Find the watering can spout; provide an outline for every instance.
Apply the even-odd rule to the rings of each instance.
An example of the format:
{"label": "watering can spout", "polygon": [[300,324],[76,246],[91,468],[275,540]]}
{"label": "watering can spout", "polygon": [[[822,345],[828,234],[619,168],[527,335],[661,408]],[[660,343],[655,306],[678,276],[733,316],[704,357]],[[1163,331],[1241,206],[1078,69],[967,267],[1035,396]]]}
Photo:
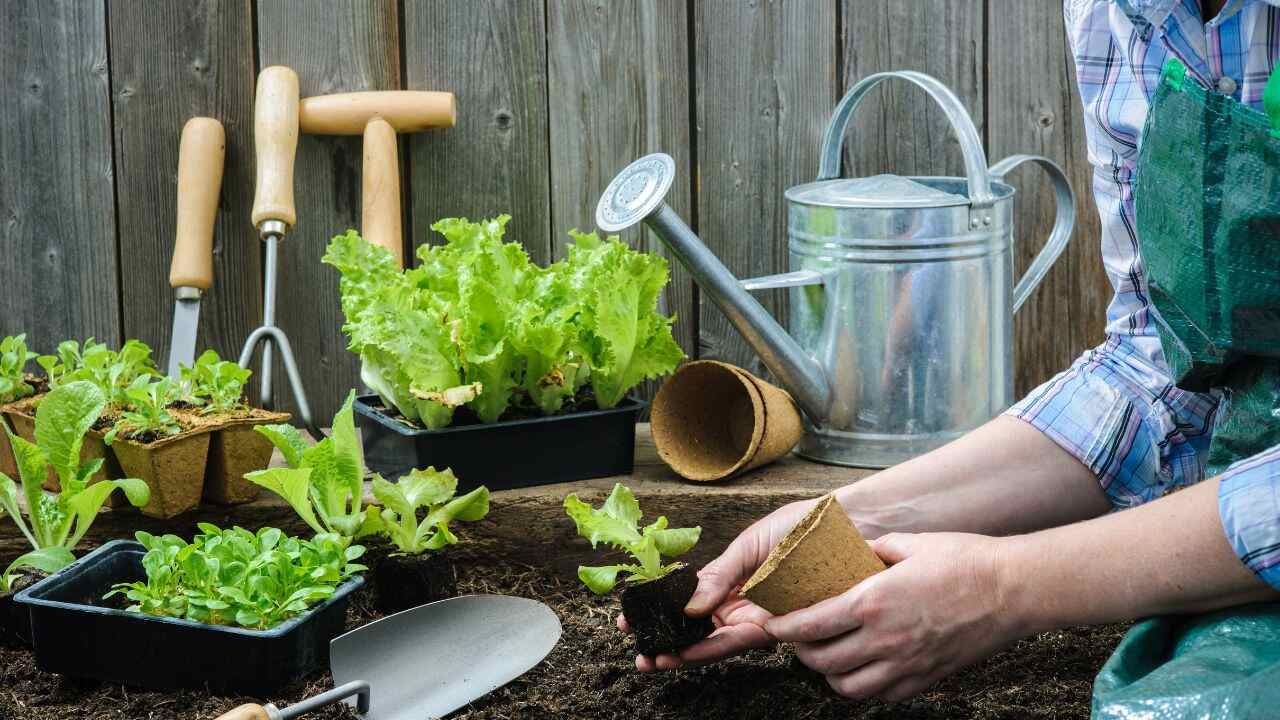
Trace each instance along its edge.
{"label": "watering can spout", "polygon": [[673,180],[675,169],[673,158],[661,152],[637,159],[621,171],[611,182],[600,199],[596,212],[596,225],[608,232],[617,232],[641,222],[650,227],[681,264],[689,270],[705,296],[710,298],[758,355],[764,364],[790,392],[812,423],[821,423],[828,415],[832,399],[831,386],[824,370],[746,289],[663,200]]}

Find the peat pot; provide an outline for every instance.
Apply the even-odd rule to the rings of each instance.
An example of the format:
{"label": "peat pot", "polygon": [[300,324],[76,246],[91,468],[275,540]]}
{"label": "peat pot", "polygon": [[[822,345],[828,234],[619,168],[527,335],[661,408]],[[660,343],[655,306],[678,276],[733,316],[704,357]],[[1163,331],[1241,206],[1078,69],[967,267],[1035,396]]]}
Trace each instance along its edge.
{"label": "peat pot", "polygon": [[485,484],[491,491],[629,474],[634,468],[635,429],[637,418],[646,403],[627,397],[614,408],[584,411],[546,417],[447,427],[435,430],[412,427],[389,414],[376,394],[357,397],[353,405],[362,439],[367,469],[393,481],[416,468],[450,468],[459,479],[459,494]]}
{"label": "peat pot", "polygon": [[350,594],[364,583],[358,576],[346,582],[325,602],[267,631],[207,625],[180,619],[154,617],[110,606],[117,599],[101,600],[114,584],[144,580],[142,544],[117,539],[99,548],[58,573],[18,593],[16,601],[29,610],[36,663],[43,671],[157,690],[191,689],[206,690],[215,694],[269,696],[299,677],[328,665],[329,642],[344,631],[346,611]]}
{"label": "peat pot", "polygon": [[[797,450],[803,457],[834,464],[884,468],[938,447],[985,423],[1012,403],[1012,317],[1064,249],[1074,224],[1074,197],[1064,173],[1049,158],[1016,154],[988,168],[982,142],[965,108],[948,88],[927,74],[905,71],[875,74],[858,82],[837,106],[824,135],[818,180],[787,190],[789,273],[739,282],[663,200],[676,168],[670,156],[659,153],[634,161],[611,182],[597,206],[596,225],[611,233],[641,222],[651,227],[804,410],[806,428]],[[842,139],[854,110],[875,86],[888,79],[906,80],[923,89],[943,110],[959,140],[966,177],[839,177]],[[1056,221],[1047,243],[1015,287],[1013,280],[1014,188],[1005,182],[1005,175],[1024,162],[1037,163],[1051,179],[1057,204]],[[749,292],[786,288],[791,295],[788,333]]]}

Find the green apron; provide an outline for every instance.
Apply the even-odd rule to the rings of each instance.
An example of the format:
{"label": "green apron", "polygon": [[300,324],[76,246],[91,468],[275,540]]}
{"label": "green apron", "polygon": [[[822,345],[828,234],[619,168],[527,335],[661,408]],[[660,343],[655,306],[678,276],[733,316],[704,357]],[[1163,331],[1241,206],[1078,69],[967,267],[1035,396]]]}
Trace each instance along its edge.
{"label": "green apron", "polygon": [[[1178,60],[1169,60],[1152,99],[1141,142],[1134,193],[1138,239],[1161,344],[1175,384],[1188,391],[1221,393],[1222,400],[1209,452],[1206,477],[1216,475],[1232,463],[1280,443],[1280,68],[1272,74],[1264,95],[1265,114],[1198,86]],[[1280,718],[1280,604],[1266,604],[1188,617],[1162,617],[1140,622],[1127,635],[1095,680],[1092,711],[1094,719]]]}

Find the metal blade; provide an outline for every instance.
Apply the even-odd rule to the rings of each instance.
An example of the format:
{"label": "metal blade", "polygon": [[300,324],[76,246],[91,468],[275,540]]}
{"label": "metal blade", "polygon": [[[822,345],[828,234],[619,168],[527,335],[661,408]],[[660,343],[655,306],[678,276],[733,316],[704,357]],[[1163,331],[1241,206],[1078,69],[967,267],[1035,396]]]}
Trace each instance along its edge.
{"label": "metal blade", "polygon": [[197,293],[194,298],[184,299],[180,297],[175,303],[169,355],[168,375],[175,380],[179,378],[180,364],[191,366],[194,362],[200,306],[200,297]]}
{"label": "metal blade", "polygon": [[425,720],[444,716],[516,678],[538,664],[558,643],[561,633],[560,621],[547,605],[530,599],[490,595],[475,595],[446,599],[389,616],[335,638],[331,644],[331,669],[335,686],[361,679],[371,684],[371,705],[366,720]]}

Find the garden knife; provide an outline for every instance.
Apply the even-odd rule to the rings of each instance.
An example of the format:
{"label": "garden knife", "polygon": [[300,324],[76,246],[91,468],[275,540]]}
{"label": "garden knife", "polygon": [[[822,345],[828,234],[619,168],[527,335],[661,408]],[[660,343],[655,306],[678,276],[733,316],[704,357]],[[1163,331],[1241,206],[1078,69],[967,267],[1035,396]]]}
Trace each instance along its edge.
{"label": "garden knife", "polygon": [[452,598],[416,607],[381,619],[335,638],[330,645],[330,665],[336,688],[283,709],[270,705],[241,705],[216,720],[289,720],[345,699],[364,720],[423,720],[443,717],[515,679],[538,664],[558,643],[562,628],[554,612],[543,603],[528,599],[494,595],[472,595]]}
{"label": "garden knife", "polygon": [[178,380],[181,365],[191,366],[194,361],[202,290],[210,289],[213,279],[212,246],[215,220],[224,167],[225,141],[223,126],[214,118],[194,117],[184,125],[180,141],[176,199],[177,213],[174,248],[169,279],[176,296],[169,352],[168,375]]}

